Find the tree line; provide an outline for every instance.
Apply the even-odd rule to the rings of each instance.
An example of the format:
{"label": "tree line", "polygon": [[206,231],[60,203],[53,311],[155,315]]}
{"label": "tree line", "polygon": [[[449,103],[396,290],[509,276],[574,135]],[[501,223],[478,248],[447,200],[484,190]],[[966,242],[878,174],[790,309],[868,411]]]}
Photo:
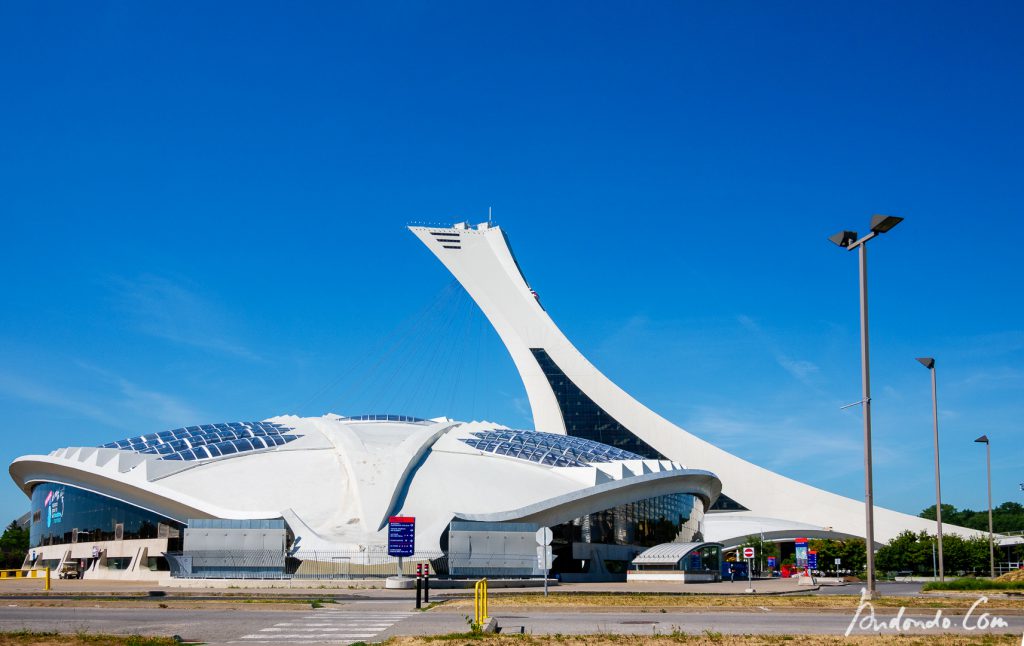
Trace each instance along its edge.
{"label": "tree line", "polygon": [[[1014,502],[1005,502],[992,509],[993,523],[993,531],[997,533],[1019,531],[1024,531],[1024,505]],[[943,524],[951,524],[963,527],[988,532],[988,510],[976,511],[969,509],[958,510],[954,505],[942,504],[942,518]],[[936,505],[931,505],[920,512],[919,516],[931,520],[936,520]]]}
{"label": "tree line", "polygon": [[17,521],[12,521],[0,537],[0,569],[12,569],[21,567],[29,548],[29,527],[22,528]]}
{"label": "tree line", "polygon": [[[901,572],[911,572],[917,575],[932,575],[937,555],[936,536],[925,531],[919,532],[905,531],[877,550],[875,559],[876,571],[881,574]],[[943,559],[945,572],[955,575],[978,573],[988,573],[990,567],[988,538],[984,536],[965,538],[954,533],[948,533],[943,536]],[[831,572],[838,570],[862,575],[866,569],[866,554],[865,541],[860,539],[835,540],[810,539],[808,549],[817,552],[818,571]],[[1014,502],[1005,502],[993,508],[993,532],[998,533],[1024,530],[1024,505]],[[952,505],[944,504],[942,508],[943,523],[988,532],[988,511],[961,510]],[[742,547],[754,547],[757,555],[754,565],[755,573],[766,570],[767,557],[779,555],[779,545],[761,539],[758,535],[748,536]],[[1024,561],[1024,547],[997,548],[996,561]],[[921,518],[935,521],[935,504],[919,512]],[[793,564],[794,559],[791,555],[779,564]],[[841,560],[839,565],[834,564],[836,559]]]}

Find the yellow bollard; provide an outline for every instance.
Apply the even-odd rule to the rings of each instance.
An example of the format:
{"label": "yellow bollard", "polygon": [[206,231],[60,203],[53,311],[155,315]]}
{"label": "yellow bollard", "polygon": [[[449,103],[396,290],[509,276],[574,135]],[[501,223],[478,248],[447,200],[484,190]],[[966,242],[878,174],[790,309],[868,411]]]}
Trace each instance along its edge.
{"label": "yellow bollard", "polygon": [[44,590],[49,592],[51,588],[51,579],[50,568],[46,567],[45,579]]}
{"label": "yellow bollard", "polygon": [[482,629],[485,623],[489,620],[488,613],[487,586],[487,579],[483,578],[475,584],[475,590],[474,601],[475,613],[474,622],[477,627]]}

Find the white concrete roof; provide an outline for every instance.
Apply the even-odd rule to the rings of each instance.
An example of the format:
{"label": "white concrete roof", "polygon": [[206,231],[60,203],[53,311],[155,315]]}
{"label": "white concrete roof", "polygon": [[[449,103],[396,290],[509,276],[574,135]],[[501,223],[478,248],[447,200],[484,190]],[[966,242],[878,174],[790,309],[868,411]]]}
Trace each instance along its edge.
{"label": "white concrete roof", "polygon": [[[387,518],[393,514],[417,517],[416,548],[426,551],[438,551],[442,533],[453,518],[531,522],[550,526],[625,503],[672,493],[691,493],[705,503],[718,497],[721,484],[712,473],[691,470],[667,460],[642,460],[606,445],[550,434],[516,430],[488,422],[460,422],[445,418],[430,420],[347,418],[332,414],[313,418],[282,416],[263,421],[286,429],[288,443],[225,454],[203,450],[185,459],[166,459],[141,440],[165,449],[158,433],[116,443],[120,448],[73,447],[17,458],[10,466],[11,476],[27,495],[38,482],[54,482],[92,491],[182,522],[192,518],[258,519],[284,517],[305,549],[350,550],[387,542]],[[168,433],[190,438],[191,427]]]}

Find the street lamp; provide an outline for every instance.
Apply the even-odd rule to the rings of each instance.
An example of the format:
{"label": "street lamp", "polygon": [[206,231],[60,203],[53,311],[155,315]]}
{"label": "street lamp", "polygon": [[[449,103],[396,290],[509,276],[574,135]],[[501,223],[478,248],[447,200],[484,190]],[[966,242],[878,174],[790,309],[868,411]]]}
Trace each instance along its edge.
{"label": "street lamp", "polygon": [[878,235],[889,231],[904,219],[896,216],[874,215],[871,220],[871,232],[860,239],[855,231],[843,231],[830,237],[830,241],[847,250],[859,249],[860,316],[861,330],[862,386],[862,399],[864,426],[866,545],[867,567],[867,586],[866,593],[870,599],[877,596],[874,567],[873,495],[872,474],[870,376],[869,365],[868,304],[867,295],[867,262],[866,243]]}
{"label": "street lamp", "polygon": [[935,451],[936,510],[938,558],[938,573],[940,581],[944,581],[943,551],[942,538],[941,494],[940,477],[937,407],[937,391],[936,380],[935,359],[930,357],[916,359],[931,372],[933,411],[933,428]]}
{"label": "street lamp", "polygon": [[990,572],[991,578],[995,578],[994,544],[993,535],[992,501],[991,486],[991,470],[990,441],[986,434],[981,436],[974,441],[986,445],[987,471],[988,497],[989,542],[990,546]]}

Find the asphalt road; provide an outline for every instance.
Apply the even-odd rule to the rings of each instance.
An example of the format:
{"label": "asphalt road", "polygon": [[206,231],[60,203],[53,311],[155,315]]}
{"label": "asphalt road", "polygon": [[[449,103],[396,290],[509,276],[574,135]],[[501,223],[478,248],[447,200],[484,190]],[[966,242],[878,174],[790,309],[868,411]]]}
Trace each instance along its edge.
{"label": "asphalt road", "polygon": [[[377,601],[327,605],[316,610],[303,606],[286,610],[173,609],[88,607],[25,607],[8,605],[0,609],[0,631],[20,630],[180,636],[187,640],[221,644],[326,643],[340,644],[355,641],[378,641],[393,635],[427,635],[466,631],[465,612],[436,610],[424,613],[412,612],[409,603]],[[730,634],[842,634],[854,618],[852,612],[819,611],[805,612],[756,608],[746,612],[731,610],[690,612],[678,611],[641,613],[633,612],[523,611],[494,613],[505,632],[584,634],[609,633],[642,635],[669,634],[679,631],[694,635],[709,631]],[[1020,634],[1024,631],[1024,615],[1000,616],[1005,626],[984,625],[981,609],[965,623],[963,614],[941,614],[951,622],[947,628],[935,630],[886,630],[882,632],[990,632]],[[935,617],[934,612],[914,610],[903,616],[924,622]],[[870,632],[874,625],[862,616],[856,632]],[[876,622],[887,622],[894,617],[891,611],[875,616]]]}

